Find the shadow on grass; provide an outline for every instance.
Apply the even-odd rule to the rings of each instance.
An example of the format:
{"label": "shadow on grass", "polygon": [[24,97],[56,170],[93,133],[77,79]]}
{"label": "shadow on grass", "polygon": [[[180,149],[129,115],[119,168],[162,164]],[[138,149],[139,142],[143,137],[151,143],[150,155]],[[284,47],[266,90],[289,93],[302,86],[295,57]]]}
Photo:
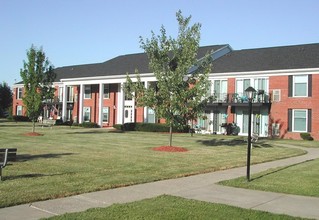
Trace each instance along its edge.
{"label": "shadow on grass", "polygon": [[236,138],[234,139],[220,139],[204,140],[200,140],[196,141],[206,146],[233,146],[244,145],[247,143],[241,138]]}
{"label": "shadow on grass", "polygon": [[[239,138],[229,139],[221,139],[203,140],[196,141],[206,146],[247,146],[247,137],[246,139],[243,137],[237,137]],[[272,145],[265,143],[265,140],[261,139],[256,142],[252,142],[253,149],[254,148],[268,148],[273,147]]]}
{"label": "shadow on grass", "polygon": [[71,132],[65,133],[70,135],[85,134],[101,134],[105,133],[103,134],[110,133],[124,133],[121,131],[105,130],[97,129],[95,130],[94,128],[93,130],[85,131],[83,131]]}
{"label": "shadow on grass", "polygon": [[298,165],[303,164],[314,160],[312,159],[298,163],[287,166],[277,169],[273,171],[268,172],[257,177],[251,179],[251,181],[257,180],[262,178],[276,173],[287,169]]}
{"label": "shadow on grass", "polygon": [[43,154],[35,155],[25,154],[17,155],[17,162],[23,162],[32,160],[41,159],[55,158],[59,158],[63,156],[68,156],[73,154],[75,153],[64,153],[54,154],[50,153],[52,154]]}
{"label": "shadow on grass", "polygon": [[57,176],[66,175],[63,173],[59,173],[61,174],[26,174],[14,176],[6,176],[2,177],[4,181],[5,180],[12,180],[26,178],[33,178],[46,177]]}

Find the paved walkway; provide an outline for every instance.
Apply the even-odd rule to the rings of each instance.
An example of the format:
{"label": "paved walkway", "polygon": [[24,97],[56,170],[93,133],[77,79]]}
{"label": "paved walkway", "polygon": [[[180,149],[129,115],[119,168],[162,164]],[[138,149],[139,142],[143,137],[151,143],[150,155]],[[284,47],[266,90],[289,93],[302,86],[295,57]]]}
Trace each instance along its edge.
{"label": "paved walkway", "polygon": [[[0,218],[6,220],[25,219],[23,220],[36,219],[63,214],[67,212],[76,212],[83,211],[89,208],[98,207],[106,207],[116,203],[125,203],[155,197],[164,194],[179,196],[185,198],[217,203],[221,203],[255,210],[260,210],[277,213],[309,218],[319,219],[319,198],[292,195],[235,188],[217,185],[219,181],[236,178],[246,174],[246,167],[242,167],[233,169],[175,179],[160,181],[120,188],[96,192],[88,193],[70,197],[38,202],[0,209]],[[319,149],[308,149],[308,154],[300,156],[251,166],[251,173],[257,173],[271,168],[291,165],[314,159],[319,158]]]}

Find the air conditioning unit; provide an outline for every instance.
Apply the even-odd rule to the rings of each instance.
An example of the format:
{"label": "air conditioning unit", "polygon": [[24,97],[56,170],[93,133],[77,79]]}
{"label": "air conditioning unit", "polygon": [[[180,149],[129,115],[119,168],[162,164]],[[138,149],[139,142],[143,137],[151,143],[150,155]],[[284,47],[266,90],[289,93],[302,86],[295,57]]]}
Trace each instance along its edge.
{"label": "air conditioning unit", "polygon": [[281,98],[281,90],[279,89],[274,89],[272,95],[272,101],[275,102],[280,102]]}

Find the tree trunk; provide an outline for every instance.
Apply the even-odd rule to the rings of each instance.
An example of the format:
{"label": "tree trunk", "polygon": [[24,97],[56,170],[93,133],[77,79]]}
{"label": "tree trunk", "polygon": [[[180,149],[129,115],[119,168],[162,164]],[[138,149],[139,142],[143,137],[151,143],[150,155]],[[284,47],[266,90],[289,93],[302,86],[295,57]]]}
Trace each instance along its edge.
{"label": "tree trunk", "polygon": [[33,120],[32,123],[32,131],[34,134],[35,130],[35,120]]}
{"label": "tree trunk", "polygon": [[172,123],[170,123],[169,137],[169,146],[172,146]]}
{"label": "tree trunk", "polygon": [[191,137],[193,137],[193,133],[195,132],[194,129],[193,118],[191,121]]}

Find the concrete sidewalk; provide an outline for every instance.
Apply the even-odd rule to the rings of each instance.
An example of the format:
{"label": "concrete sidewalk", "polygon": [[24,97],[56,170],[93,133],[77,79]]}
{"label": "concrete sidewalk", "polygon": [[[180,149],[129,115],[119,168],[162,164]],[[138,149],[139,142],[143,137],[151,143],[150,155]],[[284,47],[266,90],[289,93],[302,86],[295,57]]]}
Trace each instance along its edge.
{"label": "concrete sidewalk", "polygon": [[[70,197],[39,202],[0,209],[0,218],[6,220],[25,219],[23,220],[36,219],[63,214],[67,212],[78,212],[95,207],[106,207],[116,203],[126,203],[154,197],[164,194],[179,196],[184,198],[193,199],[210,202],[226,204],[250,209],[259,210],[294,216],[319,219],[319,198],[290,195],[285,194],[243,189],[222,186],[215,184],[220,181],[235,178],[246,175],[246,167],[232,169],[180,178],[154,182],[126,187],[96,192],[88,193]],[[308,154],[296,157],[255,165],[251,166],[251,173],[257,173],[272,168],[291,165],[314,159],[319,158],[319,149],[307,148]]]}

